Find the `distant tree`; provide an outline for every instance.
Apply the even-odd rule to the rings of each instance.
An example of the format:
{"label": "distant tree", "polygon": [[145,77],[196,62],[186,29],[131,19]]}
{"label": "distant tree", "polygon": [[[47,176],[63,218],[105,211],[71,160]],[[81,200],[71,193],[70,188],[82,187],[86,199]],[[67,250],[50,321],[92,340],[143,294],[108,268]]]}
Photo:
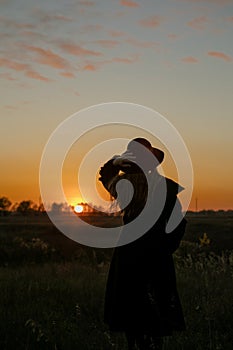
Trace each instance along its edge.
{"label": "distant tree", "polygon": [[30,200],[25,200],[27,201],[21,201],[18,206],[16,210],[19,213],[23,215],[27,215],[33,213],[33,207],[34,203]]}
{"label": "distant tree", "polygon": [[63,207],[63,203],[59,203],[53,202],[55,203],[52,203],[51,211],[55,213],[58,213],[62,211]]}
{"label": "distant tree", "polygon": [[11,208],[11,212],[17,212],[17,209],[19,204],[20,203],[17,202],[13,203],[13,204]]}
{"label": "distant tree", "polygon": [[0,198],[0,215],[7,215],[10,207],[12,203],[11,202],[7,197],[4,196]]}
{"label": "distant tree", "polygon": [[41,203],[43,202],[39,203],[37,210],[39,213],[45,213],[45,208],[43,203]]}

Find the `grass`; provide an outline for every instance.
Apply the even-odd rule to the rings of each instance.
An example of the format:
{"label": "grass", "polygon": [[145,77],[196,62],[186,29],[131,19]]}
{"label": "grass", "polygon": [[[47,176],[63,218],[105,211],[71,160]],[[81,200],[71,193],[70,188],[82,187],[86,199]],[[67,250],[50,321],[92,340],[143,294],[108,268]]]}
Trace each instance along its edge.
{"label": "grass", "polygon": [[103,326],[101,322],[102,298],[102,287],[104,283],[104,279],[103,275],[98,275],[92,269],[78,266],[78,263],[64,263],[60,264],[56,263],[48,263],[41,265],[34,265],[2,270],[0,272],[2,283],[1,299],[4,308],[1,307],[1,313],[4,323],[1,327],[1,332],[5,330],[1,337],[1,349],[44,349],[73,349],[75,344],[79,345],[83,349],[96,349],[93,342],[91,347],[89,343],[90,339],[99,339],[98,333],[102,333]]}
{"label": "grass", "polygon": [[[103,322],[103,314],[104,292],[108,268],[112,250],[94,249],[82,246],[67,239],[54,228],[46,218],[3,218],[0,223],[0,278],[1,282],[0,295],[0,349],[5,350],[37,349],[70,350],[76,349],[87,350],[127,350],[124,335],[110,333]],[[233,320],[232,306],[233,298],[232,284],[233,280],[233,252],[228,242],[232,235],[233,219],[215,221],[211,218],[190,218],[184,241],[174,257],[176,265],[178,287],[185,315],[187,327],[186,331],[165,339],[164,350],[219,350],[232,350],[233,332],[232,328]],[[210,239],[210,245],[200,247],[199,238],[203,236],[205,231]]]}

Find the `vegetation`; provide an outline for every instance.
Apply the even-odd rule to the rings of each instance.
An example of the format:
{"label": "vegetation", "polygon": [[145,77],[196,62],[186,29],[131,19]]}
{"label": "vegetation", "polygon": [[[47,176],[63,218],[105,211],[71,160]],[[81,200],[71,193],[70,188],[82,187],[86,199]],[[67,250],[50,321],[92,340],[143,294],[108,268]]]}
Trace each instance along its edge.
{"label": "vegetation", "polygon": [[[103,322],[103,312],[104,292],[108,268],[112,253],[111,249],[96,249],[85,247],[71,241],[57,231],[45,215],[35,216],[20,215],[0,217],[0,277],[1,281],[0,296],[0,311],[1,315],[0,334],[0,349],[7,350],[35,349],[90,350],[126,350],[126,342],[123,334],[111,334]],[[178,287],[186,319],[187,331],[165,339],[164,350],[205,350],[232,350],[233,332],[232,328],[233,320],[232,306],[233,294],[232,286],[233,278],[233,243],[232,237],[233,217],[191,216],[188,220],[187,232],[179,249],[174,256],[176,265]]]}

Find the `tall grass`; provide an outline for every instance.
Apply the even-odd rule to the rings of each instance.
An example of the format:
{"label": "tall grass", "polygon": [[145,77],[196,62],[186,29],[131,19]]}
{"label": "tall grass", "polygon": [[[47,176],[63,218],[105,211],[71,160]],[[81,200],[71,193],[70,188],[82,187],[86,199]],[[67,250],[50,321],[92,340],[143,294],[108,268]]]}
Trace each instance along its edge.
{"label": "tall grass", "polygon": [[[87,248],[76,245],[71,254],[67,256],[62,255],[57,246],[51,244],[52,240],[45,240],[42,235],[31,228],[28,232],[17,230],[2,230],[0,237],[0,278],[1,282],[0,293],[0,350],[32,350],[50,349],[72,350],[76,349],[85,350],[127,350],[124,334],[110,334],[103,322],[103,313],[104,293],[111,252],[111,250],[102,250]],[[164,350],[232,350],[233,328],[233,251],[227,251],[220,253],[211,252],[211,246],[203,247],[196,243],[184,242],[174,256],[177,274],[177,282],[186,320],[187,330],[165,339]],[[58,236],[53,235],[54,243]]]}

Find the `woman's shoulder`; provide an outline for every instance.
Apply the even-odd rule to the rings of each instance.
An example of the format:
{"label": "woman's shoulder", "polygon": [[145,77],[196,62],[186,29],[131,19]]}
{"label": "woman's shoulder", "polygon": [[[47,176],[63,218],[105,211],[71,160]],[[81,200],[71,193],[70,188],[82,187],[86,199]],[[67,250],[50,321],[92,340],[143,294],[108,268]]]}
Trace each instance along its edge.
{"label": "woman's shoulder", "polygon": [[178,183],[170,178],[165,177],[164,179],[165,179],[167,187],[167,190],[177,195],[179,193],[184,190],[184,187],[182,186]]}

